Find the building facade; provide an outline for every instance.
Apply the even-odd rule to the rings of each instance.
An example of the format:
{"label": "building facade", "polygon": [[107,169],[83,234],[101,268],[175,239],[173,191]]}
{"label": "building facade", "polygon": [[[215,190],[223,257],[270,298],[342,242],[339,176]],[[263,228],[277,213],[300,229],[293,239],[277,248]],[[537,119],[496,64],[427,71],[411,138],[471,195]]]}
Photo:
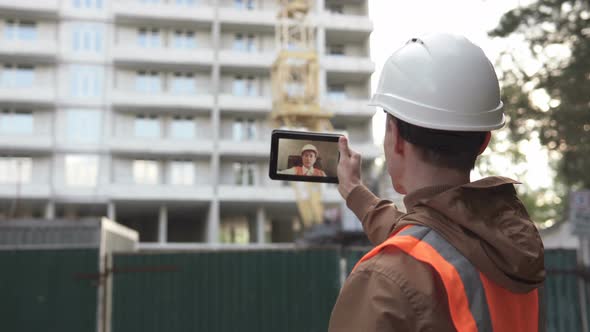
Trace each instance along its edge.
{"label": "building facade", "polygon": [[[0,218],[37,217],[62,219],[104,216],[139,231],[141,242],[259,243],[292,241],[298,228],[294,190],[289,184],[270,180],[268,176],[268,159],[271,129],[268,119],[271,108],[270,68],[276,55],[274,30],[278,4],[271,0],[0,0]],[[371,120],[375,110],[366,106],[370,91],[370,77],[375,67],[369,58],[369,40],[372,24],[368,17],[368,0],[317,0],[310,19],[316,27],[317,49],[320,57],[321,106],[334,113],[333,124],[336,129],[347,133],[356,149],[362,152],[367,169],[380,152],[372,142]],[[337,209],[343,204],[334,185],[324,187],[325,207]]]}

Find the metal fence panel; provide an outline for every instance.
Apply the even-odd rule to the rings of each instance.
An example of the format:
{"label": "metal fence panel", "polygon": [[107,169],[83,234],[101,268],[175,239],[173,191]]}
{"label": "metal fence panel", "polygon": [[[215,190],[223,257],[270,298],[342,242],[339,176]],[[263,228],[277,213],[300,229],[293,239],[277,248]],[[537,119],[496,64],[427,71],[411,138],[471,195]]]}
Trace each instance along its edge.
{"label": "metal fence panel", "polygon": [[313,249],[309,250],[259,250],[161,254],[118,254],[114,256],[112,326],[112,332],[139,331],[145,332],[154,331],[246,331],[260,332],[269,331],[301,332],[326,331],[331,310],[339,291],[339,251],[335,249]]}
{"label": "metal fence panel", "polygon": [[63,250],[14,250],[0,251],[0,264],[2,268],[0,275],[0,307],[1,316],[0,330],[8,332],[27,331],[58,331],[63,332],[96,331],[97,301],[97,288],[93,285],[93,281],[83,275],[96,274],[98,269],[98,249],[65,249]]}
{"label": "metal fence panel", "polygon": [[554,332],[582,331],[580,298],[579,295],[581,291],[580,287],[583,283],[580,275],[576,274],[577,268],[577,256],[575,250],[563,249],[545,250],[545,266],[548,271],[545,285],[545,289],[547,308],[547,331]]}

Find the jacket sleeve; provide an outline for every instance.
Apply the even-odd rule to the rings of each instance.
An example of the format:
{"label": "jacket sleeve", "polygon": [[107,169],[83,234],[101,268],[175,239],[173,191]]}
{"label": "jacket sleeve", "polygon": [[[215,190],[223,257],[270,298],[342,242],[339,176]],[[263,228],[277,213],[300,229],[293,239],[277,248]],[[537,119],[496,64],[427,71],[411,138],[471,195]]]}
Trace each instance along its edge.
{"label": "jacket sleeve", "polygon": [[405,332],[416,331],[416,317],[412,303],[400,284],[393,277],[374,271],[365,270],[351,274],[341,291],[332,312],[328,332]]}
{"label": "jacket sleeve", "polygon": [[378,245],[388,238],[400,217],[405,214],[399,210],[390,200],[382,200],[377,197],[367,188],[363,185],[359,185],[353,189],[347,198],[346,204],[362,223],[365,234],[374,245]]}

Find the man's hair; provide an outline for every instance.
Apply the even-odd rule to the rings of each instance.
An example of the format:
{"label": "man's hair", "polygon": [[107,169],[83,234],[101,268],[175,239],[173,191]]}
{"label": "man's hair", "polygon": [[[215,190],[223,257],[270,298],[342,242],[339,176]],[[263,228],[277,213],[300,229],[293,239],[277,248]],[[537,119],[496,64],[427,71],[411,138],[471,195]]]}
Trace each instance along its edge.
{"label": "man's hair", "polygon": [[486,137],[486,132],[436,130],[417,126],[398,119],[388,113],[387,118],[397,126],[400,137],[418,148],[419,156],[424,162],[440,167],[468,171],[472,170],[481,147]]}

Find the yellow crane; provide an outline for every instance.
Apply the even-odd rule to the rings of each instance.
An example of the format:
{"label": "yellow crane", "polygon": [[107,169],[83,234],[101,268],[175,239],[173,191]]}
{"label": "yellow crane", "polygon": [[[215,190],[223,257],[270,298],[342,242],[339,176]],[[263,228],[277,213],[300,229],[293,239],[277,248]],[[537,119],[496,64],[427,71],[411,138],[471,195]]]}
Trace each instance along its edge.
{"label": "yellow crane", "polygon": [[[275,34],[278,54],[271,70],[272,96],[273,97],[271,119],[275,127],[284,127],[292,129],[301,129],[318,132],[332,131],[333,127],[330,122],[331,114],[321,109],[319,101],[319,63],[316,47],[315,28],[310,24],[308,14],[315,2],[311,0],[278,0],[279,4]],[[323,209],[321,185],[316,183],[307,183],[293,182],[299,213],[305,228],[323,222]]]}

